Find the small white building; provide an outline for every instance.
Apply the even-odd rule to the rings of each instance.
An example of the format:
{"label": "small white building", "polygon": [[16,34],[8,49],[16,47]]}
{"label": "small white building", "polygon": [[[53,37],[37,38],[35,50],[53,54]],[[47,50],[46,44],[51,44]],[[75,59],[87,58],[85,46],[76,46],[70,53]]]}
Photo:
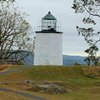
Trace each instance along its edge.
{"label": "small white building", "polygon": [[63,65],[63,61],[62,50],[62,32],[58,32],[57,29],[57,20],[49,11],[48,14],[42,18],[42,22],[41,29],[40,31],[36,31],[36,35],[35,46],[34,61],[34,65]]}

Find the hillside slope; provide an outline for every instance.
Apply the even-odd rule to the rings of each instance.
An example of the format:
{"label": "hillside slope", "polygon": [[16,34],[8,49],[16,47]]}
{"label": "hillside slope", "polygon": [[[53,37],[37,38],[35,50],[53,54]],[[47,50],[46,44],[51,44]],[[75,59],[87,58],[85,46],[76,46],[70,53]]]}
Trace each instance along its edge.
{"label": "hillside slope", "polygon": [[[47,100],[66,100],[66,98],[69,100],[100,100],[100,67],[79,67],[75,66],[73,67],[55,66],[35,66],[31,67],[23,66],[12,66],[12,67],[4,72],[0,72],[0,88],[4,87],[5,88],[11,88],[15,90],[15,89],[28,92],[29,93],[46,99]],[[70,90],[69,93],[61,94],[51,94],[38,92],[30,91],[28,90],[34,86],[34,84],[40,84],[42,83],[46,83],[44,84],[53,83],[60,84],[63,86],[68,90]],[[20,98],[19,100],[21,100]]]}

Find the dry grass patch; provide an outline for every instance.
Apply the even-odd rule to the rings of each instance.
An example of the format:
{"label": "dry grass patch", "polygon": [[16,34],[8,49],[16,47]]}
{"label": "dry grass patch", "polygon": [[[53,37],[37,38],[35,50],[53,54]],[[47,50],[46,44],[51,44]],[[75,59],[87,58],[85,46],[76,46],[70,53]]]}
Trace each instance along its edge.
{"label": "dry grass patch", "polygon": [[87,67],[83,68],[84,75],[92,78],[100,78],[100,67]]}
{"label": "dry grass patch", "polygon": [[0,71],[6,70],[7,69],[11,67],[13,65],[6,64],[4,65],[0,65]]}
{"label": "dry grass patch", "polygon": [[14,94],[15,93],[6,92],[8,93],[4,92],[0,92],[0,100],[30,100],[28,98]]}

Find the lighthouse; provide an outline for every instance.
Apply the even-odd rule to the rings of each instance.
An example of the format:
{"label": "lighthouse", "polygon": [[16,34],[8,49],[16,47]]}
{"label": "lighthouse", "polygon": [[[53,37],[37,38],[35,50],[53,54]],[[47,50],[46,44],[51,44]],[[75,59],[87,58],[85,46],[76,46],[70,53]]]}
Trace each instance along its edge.
{"label": "lighthouse", "polygon": [[57,19],[50,13],[52,12],[48,12],[48,14],[44,16],[41,20],[41,30],[37,31],[36,32],[35,48],[34,57],[34,65],[61,65],[63,64],[62,49],[62,32],[57,31]]}

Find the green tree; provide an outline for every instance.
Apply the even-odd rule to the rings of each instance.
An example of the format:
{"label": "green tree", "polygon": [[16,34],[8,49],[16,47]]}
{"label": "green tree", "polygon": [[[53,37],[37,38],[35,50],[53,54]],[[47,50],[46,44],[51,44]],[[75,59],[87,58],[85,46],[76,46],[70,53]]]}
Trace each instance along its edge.
{"label": "green tree", "polygon": [[[88,54],[88,56],[85,60],[89,66],[90,65],[93,64],[93,65],[97,65],[99,61],[99,57],[95,56],[97,55],[97,51],[99,50],[97,46],[100,41],[99,34],[100,36],[100,30],[96,31],[92,28],[94,27],[88,27],[88,28],[76,26],[76,28],[78,32],[78,34],[83,36],[85,41],[86,41],[89,46],[89,48],[84,51]],[[92,25],[96,25],[96,22],[94,18],[97,17],[99,18],[100,16],[100,0],[74,0],[73,2],[73,6],[72,8],[74,9],[75,13],[86,13],[89,15],[87,16],[82,20],[84,24],[88,24],[94,26]]]}
{"label": "green tree", "polygon": [[12,59],[13,54],[14,55],[16,55],[16,62],[20,62],[19,61],[24,59],[28,54],[28,52],[26,55],[22,55],[20,54],[20,56],[21,57],[17,56],[17,52],[18,54],[20,50],[21,51],[20,53],[24,50],[25,51],[31,51],[33,48],[33,40],[30,35],[31,35],[31,27],[29,23],[27,22],[25,18],[26,18],[26,14],[25,13],[21,13],[14,5],[14,0],[0,0],[0,64],[4,63],[11,59]]}

